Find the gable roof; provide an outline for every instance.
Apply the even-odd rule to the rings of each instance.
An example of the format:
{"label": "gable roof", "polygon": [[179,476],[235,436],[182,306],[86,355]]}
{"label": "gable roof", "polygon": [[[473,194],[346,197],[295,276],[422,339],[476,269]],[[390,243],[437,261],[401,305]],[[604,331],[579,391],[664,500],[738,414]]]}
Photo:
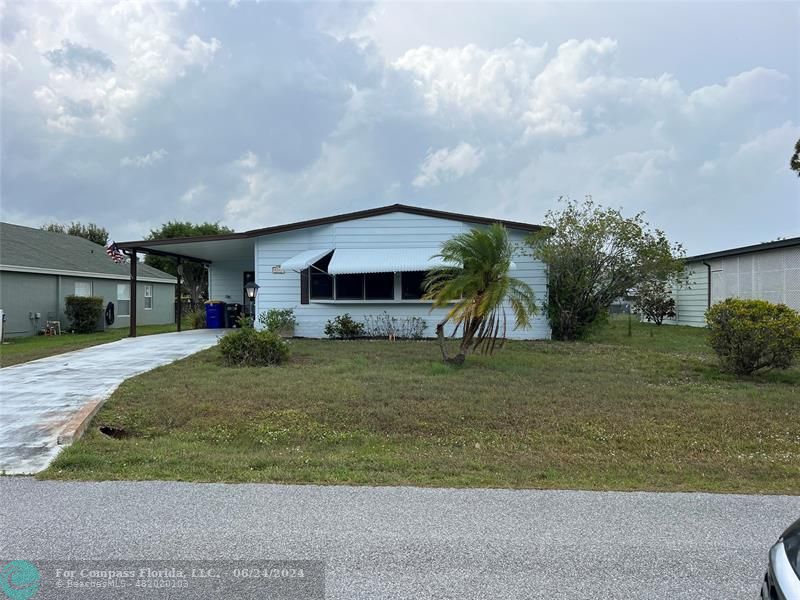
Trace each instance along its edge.
{"label": "gable roof", "polygon": [[800,237],[794,237],[785,239],[724,250],[688,257],[684,260],[688,261],[699,261],[756,252],[795,246],[800,246]]}
{"label": "gable roof", "polygon": [[533,232],[543,229],[541,225],[457,213],[424,208],[401,204],[394,204],[381,207],[346,213],[269,227],[250,230],[236,233],[204,236],[135,241],[118,243],[119,248],[137,248],[193,242],[242,239],[250,238],[364,218],[383,215],[397,212],[465,222],[479,224],[487,224],[499,223],[510,229],[514,229]]}
{"label": "gable roof", "polygon": [[[84,238],[6,223],[0,223],[0,270],[9,270],[27,272],[57,271],[76,276],[109,278],[129,280],[130,265],[116,263],[107,255],[103,246],[94,243]],[[166,283],[176,283],[176,278],[169,274],[141,263],[136,267],[140,279],[162,280]]]}

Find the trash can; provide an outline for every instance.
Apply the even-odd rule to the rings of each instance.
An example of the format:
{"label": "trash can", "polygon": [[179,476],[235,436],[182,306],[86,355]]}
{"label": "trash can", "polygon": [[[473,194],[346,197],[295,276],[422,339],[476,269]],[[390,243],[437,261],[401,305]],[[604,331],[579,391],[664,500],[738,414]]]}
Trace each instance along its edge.
{"label": "trash can", "polygon": [[225,303],[221,301],[205,301],[206,319],[206,328],[213,329],[223,328],[225,324]]}
{"label": "trash can", "polygon": [[225,307],[225,328],[238,328],[239,326],[238,320],[243,311],[242,308],[242,304],[236,303],[227,303]]}

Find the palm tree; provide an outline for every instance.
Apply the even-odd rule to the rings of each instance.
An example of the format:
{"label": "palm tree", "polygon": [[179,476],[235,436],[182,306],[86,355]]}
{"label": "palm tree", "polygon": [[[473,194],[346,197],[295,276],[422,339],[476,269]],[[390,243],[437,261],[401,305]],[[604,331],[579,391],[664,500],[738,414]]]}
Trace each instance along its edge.
{"label": "palm tree", "polygon": [[[425,298],[433,301],[433,308],[446,307],[448,312],[436,329],[444,361],[455,364],[462,364],[469,353],[473,351],[489,355],[504,343],[506,332],[506,305],[510,306],[515,318],[515,328],[529,327],[531,317],[536,311],[533,292],[528,284],[509,275],[513,248],[503,225],[495,223],[485,230],[476,229],[457,235],[442,245],[441,251],[437,256],[453,267],[441,267],[430,271],[424,282]],[[455,322],[454,337],[461,328],[461,341],[458,354],[452,357],[448,355],[444,337],[444,327],[451,320]]]}

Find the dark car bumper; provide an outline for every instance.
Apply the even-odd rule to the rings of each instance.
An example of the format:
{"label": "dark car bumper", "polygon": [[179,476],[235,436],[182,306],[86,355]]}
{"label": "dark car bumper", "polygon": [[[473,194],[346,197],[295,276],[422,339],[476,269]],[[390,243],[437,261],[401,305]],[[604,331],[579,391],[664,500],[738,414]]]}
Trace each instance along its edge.
{"label": "dark car bumper", "polygon": [[762,585],[761,594],[762,600],[800,600],[800,580],[794,571],[788,559],[782,542],[777,542],[769,551],[769,566]]}

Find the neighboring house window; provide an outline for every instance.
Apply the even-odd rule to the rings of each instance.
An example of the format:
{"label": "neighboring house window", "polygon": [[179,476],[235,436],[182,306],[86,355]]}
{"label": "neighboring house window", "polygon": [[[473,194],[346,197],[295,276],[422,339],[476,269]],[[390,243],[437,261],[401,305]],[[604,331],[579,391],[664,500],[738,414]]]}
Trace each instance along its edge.
{"label": "neighboring house window", "polygon": [[153,285],[144,285],[144,310],[151,310],[153,307]]}
{"label": "neighboring house window", "polygon": [[421,299],[424,293],[423,284],[427,272],[423,271],[414,271],[412,272],[405,272],[401,273],[401,296],[403,300],[410,300]]}
{"label": "neighboring house window", "polygon": [[88,297],[92,296],[92,283],[88,281],[76,281],[74,285],[74,295],[82,297]]}
{"label": "neighboring house window", "polygon": [[117,284],[117,316],[124,317],[130,316],[130,284]]}

